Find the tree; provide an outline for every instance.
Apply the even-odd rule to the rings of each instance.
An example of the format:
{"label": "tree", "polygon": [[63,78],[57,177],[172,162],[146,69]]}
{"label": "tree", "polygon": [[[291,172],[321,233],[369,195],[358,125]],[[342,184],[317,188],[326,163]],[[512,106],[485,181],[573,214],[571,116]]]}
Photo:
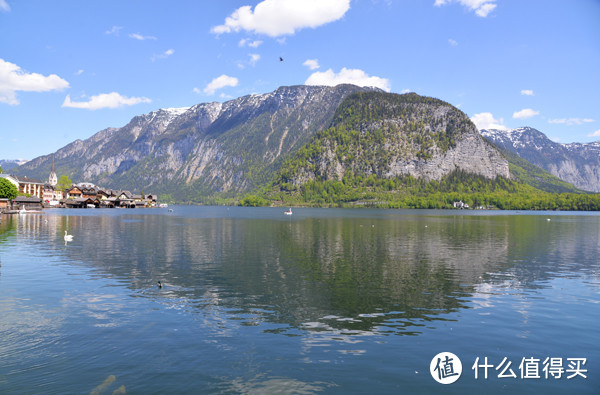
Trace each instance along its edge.
{"label": "tree", "polygon": [[0,178],[0,198],[7,198],[10,200],[12,200],[17,196],[18,192],[17,187],[5,178]]}
{"label": "tree", "polygon": [[0,167],[0,174],[3,174],[4,172],[1,166]]}
{"label": "tree", "polygon": [[71,188],[72,184],[72,182],[69,178],[69,177],[65,175],[61,175],[61,177],[59,179],[55,188],[58,190],[64,191],[65,190]]}

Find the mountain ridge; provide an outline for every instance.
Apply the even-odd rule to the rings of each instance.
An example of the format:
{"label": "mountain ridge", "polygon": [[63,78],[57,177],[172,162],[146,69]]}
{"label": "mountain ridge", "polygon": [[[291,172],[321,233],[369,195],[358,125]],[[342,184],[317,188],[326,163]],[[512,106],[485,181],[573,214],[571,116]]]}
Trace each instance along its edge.
{"label": "mountain ridge", "polygon": [[[222,103],[202,103],[186,108],[165,110],[161,109],[134,117],[124,127],[103,129],[86,140],[77,140],[54,152],[56,173],[67,175],[74,180],[83,180],[111,188],[124,187],[134,190],[151,190],[164,194],[174,193],[174,199],[182,201],[192,201],[217,194],[231,196],[251,189],[266,181],[266,177],[292,152],[307,142],[311,135],[328,125],[339,103],[351,93],[376,89],[344,84],[333,87],[301,85],[281,88],[265,94],[248,95]],[[17,173],[43,178],[49,173],[53,153],[36,158],[17,169]]]}
{"label": "mountain ridge", "polygon": [[463,170],[489,178],[510,177],[508,162],[480,136],[475,126],[463,112],[446,102],[412,93],[402,95],[378,92],[354,94],[345,99],[336,112],[331,128],[316,135],[310,145],[296,155],[295,159],[282,169],[282,182],[297,185],[313,180],[341,180],[347,172],[367,177],[372,174],[380,178],[390,178],[407,175],[431,181],[436,181],[456,170]]}
{"label": "mountain ridge", "polygon": [[547,171],[562,180],[572,184],[581,190],[593,192],[600,192],[600,141],[588,143],[575,143],[563,144],[552,141],[543,133],[536,129],[529,127],[523,127],[509,130],[485,129],[480,131],[483,137],[500,148],[508,151]]}

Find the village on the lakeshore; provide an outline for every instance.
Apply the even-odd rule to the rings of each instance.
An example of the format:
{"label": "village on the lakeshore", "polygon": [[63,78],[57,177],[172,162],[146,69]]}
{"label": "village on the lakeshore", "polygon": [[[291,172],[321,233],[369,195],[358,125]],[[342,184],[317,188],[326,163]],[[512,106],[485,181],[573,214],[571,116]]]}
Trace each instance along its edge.
{"label": "village on the lakeshore", "polygon": [[53,164],[48,181],[44,182],[40,180],[8,174],[0,174],[0,178],[4,178],[16,187],[19,195],[12,200],[0,197],[0,212],[8,212],[16,210],[38,210],[42,208],[58,207],[63,208],[132,208],[157,207],[157,196],[153,194],[135,194],[125,190],[118,190],[102,188],[87,182],[77,183],[66,189],[57,188],[58,180]]}

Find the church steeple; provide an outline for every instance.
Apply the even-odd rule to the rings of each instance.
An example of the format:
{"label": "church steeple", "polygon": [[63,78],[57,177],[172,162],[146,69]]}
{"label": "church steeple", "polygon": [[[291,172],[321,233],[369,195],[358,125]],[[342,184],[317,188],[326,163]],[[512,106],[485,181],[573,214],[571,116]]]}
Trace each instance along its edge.
{"label": "church steeple", "polygon": [[51,172],[50,174],[48,183],[54,187],[55,186],[56,186],[58,181],[57,176],[55,172],[54,158],[54,154],[52,160],[52,165]]}

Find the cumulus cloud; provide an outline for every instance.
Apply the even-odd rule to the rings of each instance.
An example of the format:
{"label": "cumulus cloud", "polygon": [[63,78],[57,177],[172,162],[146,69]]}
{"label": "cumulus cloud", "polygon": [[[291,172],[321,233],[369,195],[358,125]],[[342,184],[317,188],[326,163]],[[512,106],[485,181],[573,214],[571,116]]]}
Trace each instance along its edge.
{"label": "cumulus cloud", "polygon": [[316,72],[310,75],[304,84],[309,85],[318,85],[333,86],[346,83],[361,86],[376,87],[389,92],[391,89],[390,83],[388,79],[368,75],[363,71],[359,69],[352,69],[342,68],[342,70],[337,74],[331,69],[324,72]]}
{"label": "cumulus cloud", "polygon": [[513,114],[513,118],[518,119],[526,119],[534,116],[539,114],[539,111],[536,111],[532,109],[527,108],[520,111],[514,112]]}
{"label": "cumulus cloud", "polygon": [[534,94],[533,90],[521,90],[521,95],[531,96],[535,95]]}
{"label": "cumulus cloud", "polygon": [[452,39],[448,39],[448,43],[452,46],[458,46],[458,42],[456,40]]}
{"label": "cumulus cloud", "polygon": [[600,129],[590,134],[588,134],[588,137],[600,137]]}
{"label": "cumulus cloud", "polygon": [[0,11],[6,12],[10,12],[10,7],[6,1],[4,0],[0,0]]}
{"label": "cumulus cloud", "polygon": [[165,59],[174,54],[175,51],[173,49],[169,49],[167,50],[161,54],[156,55],[156,54],[152,56],[152,60],[153,62],[158,59]]}
{"label": "cumulus cloud", "polygon": [[508,128],[503,125],[503,119],[496,120],[493,116],[493,114],[488,112],[476,114],[471,117],[471,120],[476,126],[479,130],[486,129],[490,129],[507,130]]}
{"label": "cumulus cloud", "polygon": [[238,85],[238,79],[234,77],[228,76],[224,74],[212,80],[203,90],[205,94],[213,95],[216,91],[225,87],[234,87]]}
{"label": "cumulus cloud", "polygon": [[303,66],[305,66],[309,68],[311,70],[315,70],[319,68],[320,68],[320,66],[317,59],[307,59],[303,64]]}
{"label": "cumulus cloud", "polygon": [[11,105],[15,105],[19,104],[16,94],[17,91],[42,92],[57,90],[61,90],[69,87],[69,83],[55,74],[46,76],[36,73],[30,73],[23,71],[18,65],[0,59],[0,102],[6,103]]}
{"label": "cumulus cloud", "polygon": [[436,6],[440,6],[455,2],[460,4],[464,7],[473,12],[480,17],[485,18],[495,9],[497,5],[495,4],[496,0],[436,0],[434,4]]}
{"label": "cumulus cloud", "polygon": [[585,123],[590,123],[596,121],[593,119],[587,118],[581,119],[583,118],[561,118],[559,119],[550,119],[549,118],[548,123],[553,124],[565,124],[570,126],[577,125],[581,125]]}
{"label": "cumulus cloud", "polygon": [[142,41],[147,40],[157,40],[157,37],[151,36],[144,36],[138,33],[132,33],[128,35],[131,38]]}
{"label": "cumulus cloud", "polygon": [[112,109],[127,106],[135,105],[141,103],[149,103],[152,101],[145,97],[129,97],[123,96],[116,92],[113,92],[105,94],[101,94],[91,97],[88,101],[72,102],[69,94],[67,95],[61,107],[95,110],[107,108]]}
{"label": "cumulus cloud", "polygon": [[275,37],[294,34],[298,30],[305,28],[314,28],[341,19],[350,7],[350,0],[264,0],[255,6],[254,10],[249,6],[243,6],[234,11],[230,16],[226,18],[224,24],[213,27],[211,31],[216,34],[236,32],[243,30]]}

